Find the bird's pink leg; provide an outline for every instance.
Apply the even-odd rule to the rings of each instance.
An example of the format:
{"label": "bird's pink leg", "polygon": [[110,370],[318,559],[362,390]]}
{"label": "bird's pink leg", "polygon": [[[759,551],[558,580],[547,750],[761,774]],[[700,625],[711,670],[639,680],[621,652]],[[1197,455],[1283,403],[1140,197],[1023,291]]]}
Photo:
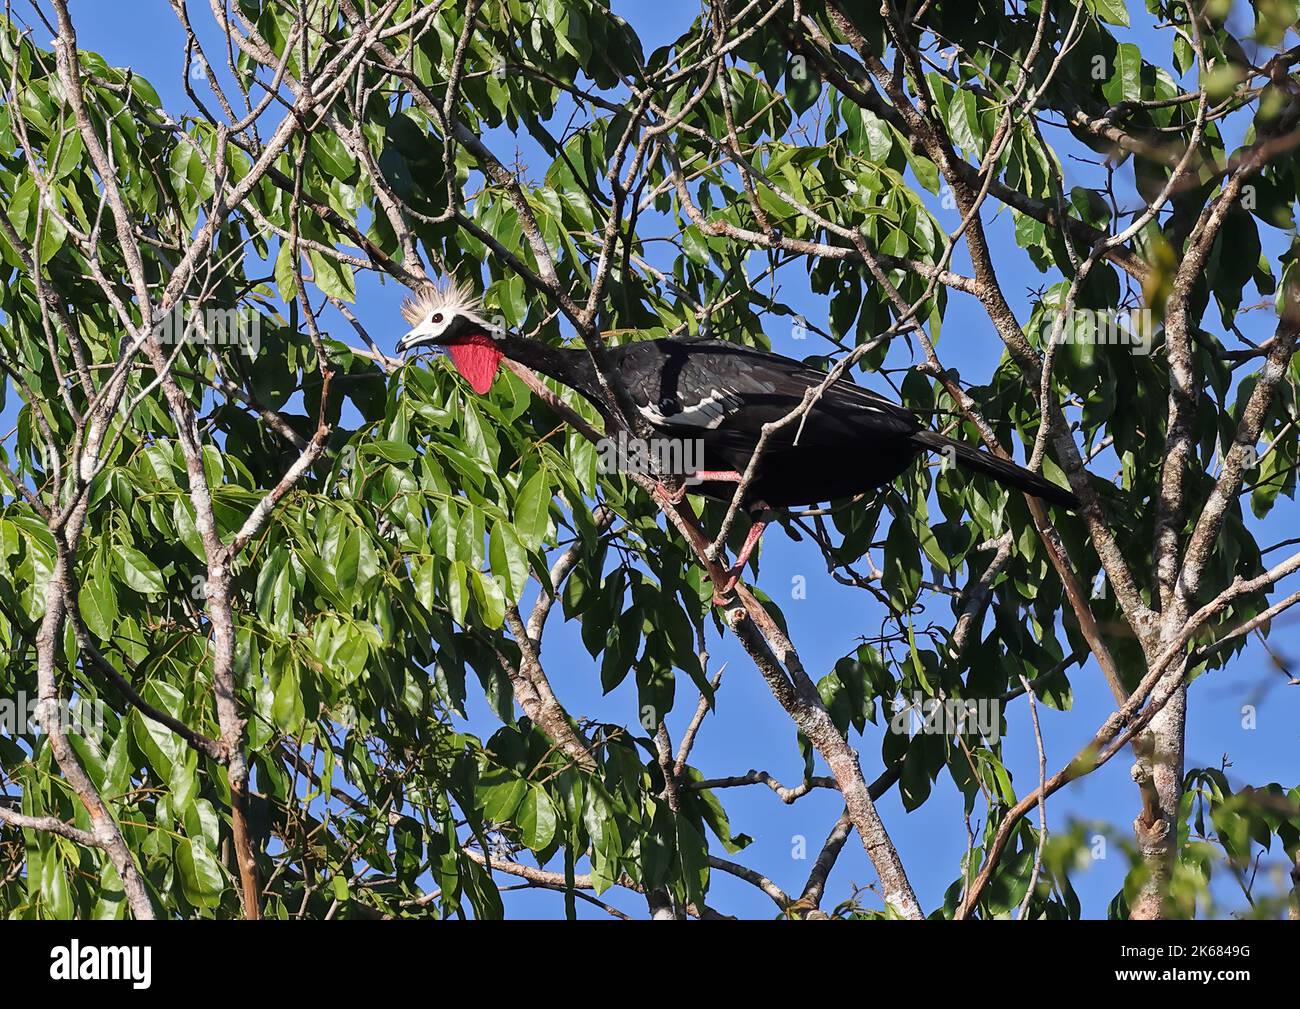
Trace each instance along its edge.
{"label": "bird's pink leg", "polygon": [[689,474],[688,478],[697,482],[711,481],[739,483],[743,478],[743,474],[734,470],[728,471],[699,470]]}
{"label": "bird's pink leg", "polygon": [[767,517],[755,518],[747,534],[733,566],[727,574],[725,581],[721,586],[715,586],[714,595],[714,602],[721,605],[733,590],[754,548],[758,543],[769,523]]}
{"label": "bird's pink leg", "polygon": [[673,504],[678,504],[683,500],[692,484],[707,481],[740,483],[744,476],[738,471],[724,471],[698,470],[688,475],[688,482],[684,482],[676,491],[669,492],[661,480],[658,486],[664,497]]}
{"label": "bird's pink leg", "polygon": [[[753,502],[752,523],[732,568],[727,572],[721,585],[716,585],[713,596],[715,604],[723,605],[734,588],[753,550],[757,545],[769,523],[767,506],[762,502]],[[692,484],[707,481],[741,483],[744,475],[737,471],[698,470],[689,475]],[[657,481],[655,492],[665,500],[675,505],[683,500],[690,484],[683,483],[675,492],[668,491],[662,481]]]}

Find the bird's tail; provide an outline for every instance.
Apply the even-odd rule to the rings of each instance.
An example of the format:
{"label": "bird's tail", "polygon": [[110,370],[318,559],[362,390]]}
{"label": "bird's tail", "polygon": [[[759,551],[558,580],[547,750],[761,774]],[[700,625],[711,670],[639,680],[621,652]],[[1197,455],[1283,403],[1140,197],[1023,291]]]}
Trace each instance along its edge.
{"label": "bird's tail", "polygon": [[1021,491],[1053,504],[1076,510],[1080,502],[1072,492],[1013,462],[928,430],[920,430],[913,437],[913,441],[922,446],[943,453],[965,469],[987,476],[1005,487]]}

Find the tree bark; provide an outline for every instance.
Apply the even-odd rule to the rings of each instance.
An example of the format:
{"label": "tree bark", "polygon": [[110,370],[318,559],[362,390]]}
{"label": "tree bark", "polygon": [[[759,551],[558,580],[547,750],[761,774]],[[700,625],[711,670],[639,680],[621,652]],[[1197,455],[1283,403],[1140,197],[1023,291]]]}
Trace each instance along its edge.
{"label": "tree bark", "polygon": [[1138,848],[1147,873],[1139,892],[1130,909],[1130,917],[1137,920],[1153,920],[1167,917],[1170,911],[1168,893],[1177,854],[1177,828],[1183,788],[1187,691],[1185,686],[1180,686],[1136,742],[1137,759],[1133,772],[1143,794],[1143,807],[1134,823]]}

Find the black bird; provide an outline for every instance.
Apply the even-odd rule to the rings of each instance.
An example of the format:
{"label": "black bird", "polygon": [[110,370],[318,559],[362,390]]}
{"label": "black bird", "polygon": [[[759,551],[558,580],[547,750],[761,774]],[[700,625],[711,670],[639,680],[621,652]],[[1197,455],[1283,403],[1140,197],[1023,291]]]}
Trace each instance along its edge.
{"label": "black bird", "polygon": [[[921,455],[934,450],[964,468],[1051,503],[1074,509],[1078,499],[1069,491],[1012,462],[928,430],[913,412],[842,377],[826,388],[806,414],[770,436],[742,503],[755,519],[725,591],[742,568],[766,524],[762,517],[770,509],[815,504],[860,494],[887,485]],[[827,373],[790,358],[720,341],[659,339],[608,347],[607,356],[641,417],[662,437],[700,440],[704,459],[689,491],[729,502],[756,448],[764,425],[782,418],[800,405],[808,389],[822,385]],[[479,394],[489,390],[504,357],[563,382],[606,412],[593,362],[586,350],[556,348],[500,332],[481,317],[479,305],[463,288],[428,288],[401,307],[412,328],[396,346],[399,353],[427,346],[446,348],[457,370]]]}

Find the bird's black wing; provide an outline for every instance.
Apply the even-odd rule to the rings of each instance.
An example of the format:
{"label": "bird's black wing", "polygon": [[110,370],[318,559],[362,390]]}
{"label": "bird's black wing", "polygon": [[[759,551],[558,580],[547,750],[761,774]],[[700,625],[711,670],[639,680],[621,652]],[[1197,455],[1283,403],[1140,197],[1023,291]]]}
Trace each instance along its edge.
{"label": "bird's black wing", "polygon": [[[712,444],[740,452],[753,450],[764,425],[787,415],[801,403],[807,391],[823,384],[826,373],[796,360],[724,342],[658,340],[626,345],[620,364],[638,410],[655,427],[682,435],[706,436]],[[794,445],[796,436],[801,447],[857,442],[865,436],[905,439],[922,426],[915,414],[843,376],[823,392],[802,422],[794,421],[770,439],[769,448],[776,452]]]}
{"label": "bird's black wing", "polygon": [[[749,487],[750,498],[778,508],[852,496],[889,483],[925,450],[950,453],[958,464],[1007,486],[1069,508],[1077,505],[1073,494],[1014,463],[927,430],[915,413],[842,377],[824,389],[806,415],[785,425],[768,440],[759,473]],[[807,393],[822,386],[827,374],[793,359],[716,341],[656,340],[617,347],[613,355],[637,409],[652,426],[671,437],[702,441],[708,470],[728,468],[744,472],[767,424],[784,418],[801,405]],[[706,495],[729,497],[727,486],[712,489],[705,480]]]}

